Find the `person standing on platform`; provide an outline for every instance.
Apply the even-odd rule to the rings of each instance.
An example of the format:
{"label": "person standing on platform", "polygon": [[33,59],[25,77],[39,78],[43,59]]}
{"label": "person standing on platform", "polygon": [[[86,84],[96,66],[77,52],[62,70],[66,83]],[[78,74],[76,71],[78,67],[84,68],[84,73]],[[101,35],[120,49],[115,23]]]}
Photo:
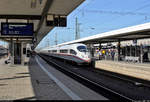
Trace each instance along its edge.
{"label": "person standing on platform", "polygon": [[115,51],[113,49],[111,52],[112,59],[114,62]]}
{"label": "person standing on platform", "polygon": [[99,52],[99,60],[101,60],[101,55],[102,57],[101,49]]}

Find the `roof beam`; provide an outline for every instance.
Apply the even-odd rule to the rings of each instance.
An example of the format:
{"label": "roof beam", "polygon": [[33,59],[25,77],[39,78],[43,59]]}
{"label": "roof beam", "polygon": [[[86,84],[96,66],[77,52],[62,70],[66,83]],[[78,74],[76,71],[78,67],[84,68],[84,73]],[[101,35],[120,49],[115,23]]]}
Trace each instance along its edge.
{"label": "roof beam", "polygon": [[41,20],[41,15],[0,15],[0,19],[23,19],[36,20]]}
{"label": "roof beam", "polygon": [[40,22],[39,21],[38,27],[36,31],[38,31],[35,33],[35,37],[36,36],[42,26],[42,25],[44,21],[45,17],[47,14],[53,2],[53,0],[47,0],[46,3],[46,4],[43,10],[41,15],[42,15]]}
{"label": "roof beam", "polygon": [[121,37],[125,36],[138,35],[150,35],[150,34],[148,34],[150,31],[146,31],[142,32],[143,31],[135,33],[134,32],[130,33],[126,33],[122,35],[118,35],[114,36],[115,37],[120,37],[121,36]]}

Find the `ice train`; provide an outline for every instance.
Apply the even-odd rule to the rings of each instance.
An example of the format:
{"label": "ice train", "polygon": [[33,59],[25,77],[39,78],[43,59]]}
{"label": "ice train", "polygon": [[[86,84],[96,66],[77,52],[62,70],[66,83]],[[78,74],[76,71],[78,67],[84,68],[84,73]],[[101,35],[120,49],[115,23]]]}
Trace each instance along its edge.
{"label": "ice train", "polygon": [[62,45],[58,45],[46,48],[45,48],[41,50],[40,51],[41,54],[45,54],[56,57],[70,61],[74,62],[79,65],[84,64],[90,64],[91,60],[90,52],[88,50],[86,45],[81,43],[75,43],[77,44]]}

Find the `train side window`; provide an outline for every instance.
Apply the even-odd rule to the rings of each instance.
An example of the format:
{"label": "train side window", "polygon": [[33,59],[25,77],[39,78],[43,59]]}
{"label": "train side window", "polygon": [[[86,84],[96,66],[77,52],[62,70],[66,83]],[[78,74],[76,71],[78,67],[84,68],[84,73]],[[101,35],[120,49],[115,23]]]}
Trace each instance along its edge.
{"label": "train side window", "polygon": [[60,50],[60,53],[68,53],[68,50]]}
{"label": "train side window", "polygon": [[75,51],[71,49],[70,52],[70,54],[76,55],[77,54],[76,51]]}
{"label": "train side window", "polygon": [[56,50],[52,50],[53,53],[56,53],[58,51]]}
{"label": "train side window", "polygon": [[60,53],[63,53],[63,50],[60,50]]}

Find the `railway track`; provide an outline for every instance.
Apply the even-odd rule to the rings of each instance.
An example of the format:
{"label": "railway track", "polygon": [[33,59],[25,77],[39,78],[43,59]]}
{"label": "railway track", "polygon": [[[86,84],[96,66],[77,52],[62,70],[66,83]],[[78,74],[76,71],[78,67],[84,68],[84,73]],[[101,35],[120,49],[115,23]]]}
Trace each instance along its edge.
{"label": "railway track", "polygon": [[106,87],[101,82],[101,84],[92,80],[91,80],[84,76],[78,73],[72,72],[74,71],[69,70],[63,66],[54,61],[53,60],[53,59],[48,56],[42,55],[39,56],[41,57],[47,62],[51,64],[60,71],[64,73],[74,79],[86,86],[90,88],[100,94],[110,99],[111,100],[117,100],[130,101],[134,101],[134,99],[130,98],[115,91],[110,88]]}
{"label": "railway track", "polygon": [[96,69],[92,71],[99,74],[102,74],[106,76],[113,77],[119,80],[122,80],[137,86],[141,87],[141,86],[145,87],[149,87],[150,89],[150,82],[146,80],[140,79],[139,79],[132,77],[124,75],[117,73],[112,72],[100,69]]}

